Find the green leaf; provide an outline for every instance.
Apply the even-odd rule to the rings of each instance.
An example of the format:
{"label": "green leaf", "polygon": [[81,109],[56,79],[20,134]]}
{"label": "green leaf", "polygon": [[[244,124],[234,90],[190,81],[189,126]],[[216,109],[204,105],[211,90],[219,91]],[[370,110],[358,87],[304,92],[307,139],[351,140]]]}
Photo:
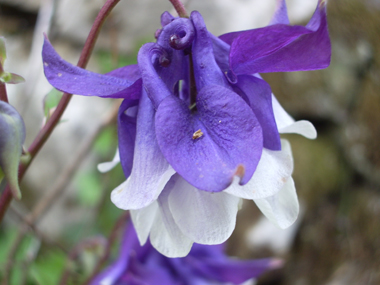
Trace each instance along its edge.
{"label": "green leaf", "polygon": [[7,72],[3,72],[0,76],[0,82],[10,84],[16,84],[25,82],[25,79],[19,75],[12,73]]}
{"label": "green leaf", "polygon": [[[15,256],[13,256],[13,261],[10,274],[10,285],[17,284],[22,284],[22,278],[25,271],[24,262],[29,259],[33,256],[38,252],[40,245],[40,241],[31,235],[27,235],[23,240],[19,246],[17,252]],[[9,252],[16,238],[18,230],[16,230],[16,227],[6,226],[3,231],[0,232],[0,279],[1,281],[4,274],[4,270],[8,261]]]}
{"label": "green leaf", "polygon": [[16,237],[17,232],[15,227],[3,227],[4,230],[0,231],[0,271],[4,268],[7,261],[7,256],[13,242]]}
{"label": "green leaf", "polygon": [[5,39],[4,37],[0,37],[0,61],[1,65],[3,65],[6,58],[6,52],[5,43]]}
{"label": "green leaf", "polygon": [[47,120],[49,119],[52,113],[57,106],[60,101],[62,97],[62,92],[61,92],[56,89],[53,89],[44,97],[43,102],[44,114]]}

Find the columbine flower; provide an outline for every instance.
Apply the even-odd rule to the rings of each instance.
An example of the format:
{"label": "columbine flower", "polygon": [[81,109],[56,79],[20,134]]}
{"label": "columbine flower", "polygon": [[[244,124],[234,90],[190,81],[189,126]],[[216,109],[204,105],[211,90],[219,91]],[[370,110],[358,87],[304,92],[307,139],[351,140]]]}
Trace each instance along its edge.
{"label": "columbine flower", "polygon": [[272,269],[279,268],[282,264],[281,260],[273,259],[266,259],[241,261],[227,257],[224,253],[224,245],[210,246],[195,244],[187,257],[181,258],[167,258],[155,250],[148,241],[143,247],[140,246],[134,229],[131,225],[127,225],[122,241],[117,260],[97,276],[91,283],[92,285],[133,284],[147,284],[151,285],[160,284],[171,285],[186,284],[190,285],[203,284],[240,284],[252,278],[256,278],[266,271]]}
{"label": "columbine flower", "polygon": [[310,138],[316,138],[316,131],[310,122],[304,121],[295,122],[282,108],[271,92],[270,86],[257,74],[263,72],[309,70],[323,68],[329,65],[331,51],[327,28],[325,1],[319,1],[315,12],[307,26],[289,26],[285,1],[279,1],[279,7],[269,27],[223,35],[218,38],[208,32],[199,12],[192,12],[190,18],[175,18],[166,12],[161,17],[162,29],[156,32],[157,42],[144,44],[138,53],[138,65],[123,67],[105,75],[96,74],[73,66],[60,58],[47,40],[44,45],[43,56],[46,78],[57,89],[76,94],[125,99],[119,109],[118,128],[120,159],[127,180],[112,192],[111,199],[119,208],[132,210],[131,214],[141,245],[149,238],[155,249],[170,257],[186,256],[194,242],[204,244],[220,244],[230,236],[235,226],[236,215],[242,198],[254,200],[263,213],[273,222],[283,228],[292,224],[298,215],[298,201],[292,177],[293,165],[291,150],[288,141],[280,139],[279,133],[298,133]]}

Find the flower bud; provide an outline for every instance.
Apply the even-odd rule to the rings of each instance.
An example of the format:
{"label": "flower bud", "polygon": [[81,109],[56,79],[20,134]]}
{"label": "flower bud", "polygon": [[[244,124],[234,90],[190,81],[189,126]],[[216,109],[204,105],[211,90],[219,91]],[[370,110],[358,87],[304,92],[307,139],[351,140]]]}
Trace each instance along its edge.
{"label": "flower bud", "polygon": [[21,194],[18,181],[18,168],[20,159],[22,152],[22,148],[25,138],[25,126],[22,118],[16,110],[10,105],[4,102],[0,101],[0,168],[3,173],[5,178],[11,189],[14,197],[17,199],[21,199]]}

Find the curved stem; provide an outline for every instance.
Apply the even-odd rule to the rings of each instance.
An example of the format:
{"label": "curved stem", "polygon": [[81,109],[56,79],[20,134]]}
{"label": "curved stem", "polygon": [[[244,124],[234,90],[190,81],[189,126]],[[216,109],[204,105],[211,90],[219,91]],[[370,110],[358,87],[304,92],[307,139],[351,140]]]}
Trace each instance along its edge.
{"label": "curved stem", "polygon": [[[72,94],[64,93],[55,111],[47,122],[39,132],[28,150],[31,158],[24,164],[20,164],[19,169],[19,180],[21,180],[30,164],[51,134],[58,123],[72,97]],[[85,68],[88,62],[101,28],[106,18],[115,6],[120,0],[107,0],[97,16],[87,39],[79,59],[77,66]],[[7,185],[0,198],[0,223],[12,199],[12,194],[8,185]]]}
{"label": "curved stem", "polygon": [[0,101],[5,101],[3,102],[9,103],[8,100],[6,88],[6,85],[2,83],[0,83]]}
{"label": "curved stem", "polygon": [[172,4],[175,9],[180,17],[185,18],[189,18],[189,17],[183,4],[180,0],[169,0]]}
{"label": "curved stem", "polygon": [[[3,102],[9,103],[8,100],[7,92],[6,90],[6,86],[5,84],[0,82],[0,101],[5,101]],[[3,73],[3,68],[1,62],[0,63],[0,74]]]}

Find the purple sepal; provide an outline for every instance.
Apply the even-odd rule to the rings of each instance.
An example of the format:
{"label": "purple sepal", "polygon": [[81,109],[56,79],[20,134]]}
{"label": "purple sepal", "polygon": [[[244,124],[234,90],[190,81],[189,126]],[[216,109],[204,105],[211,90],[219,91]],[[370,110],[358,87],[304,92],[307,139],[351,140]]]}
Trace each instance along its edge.
{"label": "purple sepal", "polygon": [[230,66],[235,74],[251,74],[269,72],[312,70],[324,68],[328,66],[330,62],[331,52],[331,46],[327,28],[326,11],[326,7],[324,3],[319,3],[317,8],[307,27],[297,26],[291,26],[280,24],[270,26],[263,28],[247,31],[237,36],[233,41],[231,45],[230,56]]}
{"label": "purple sepal", "polygon": [[137,110],[138,100],[124,100],[120,106],[118,114],[118,142],[119,146],[120,160],[123,171],[126,178],[128,178],[131,173],[133,161],[135,141],[136,135],[136,124]]}
{"label": "purple sepal", "polygon": [[268,83],[261,79],[251,75],[239,75],[237,85],[244,93],[248,99],[251,107],[263,131],[263,146],[268,149],[273,150],[281,150],[281,144],[280,137],[275,120],[273,111],[272,102],[272,95],[271,89]]}
{"label": "purple sepal", "polygon": [[195,258],[192,258],[192,264],[195,270],[206,279],[213,280],[221,282],[230,282],[234,284],[239,284],[252,278],[256,278],[266,271],[271,268],[272,259],[251,260],[247,261],[228,259],[225,256],[223,259],[217,260],[210,258],[206,258],[201,261]]}
{"label": "purple sepal", "polygon": [[[189,19],[185,18],[175,18],[163,28],[157,40],[157,44],[161,49],[165,51],[165,54],[161,55],[161,58],[165,58],[166,62],[163,64],[154,64],[155,71],[158,76],[164,82],[171,93],[174,93],[174,88],[179,80],[188,80],[188,57],[187,52],[191,46],[195,35],[194,27]],[[139,62],[140,66],[144,68]]]}
{"label": "purple sepal", "polygon": [[140,78],[141,78],[141,73],[137,64],[133,64],[135,65],[130,65],[118,68],[110,72],[106,73],[106,75],[107,75],[124,79],[131,82],[134,82]]}
{"label": "purple sepal", "polygon": [[119,279],[117,285],[145,285],[152,284],[179,285],[178,281],[177,281],[175,276],[172,276],[171,272],[167,269],[165,265],[165,261],[162,256],[157,252],[153,252],[154,248],[150,248],[151,251],[148,262],[144,263],[143,260],[131,257],[130,274],[125,275]]}
{"label": "purple sepal", "polygon": [[[45,75],[50,84],[54,86],[57,89],[68,93],[89,96],[95,96],[111,98],[137,99],[139,98],[128,98],[127,95],[136,95],[136,92],[130,92],[129,87],[138,89],[139,87],[138,81],[114,76],[97,74],[75,66],[62,59],[54,49],[46,37],[45,37],[42,54]],[[131,79],[136,79],[133,75]]]}
{"label": "purple sepal", "polygon": [[262,153],[262,130],[251,108],[237,94],[226,88],[215,85],[210,85],[203,88],[197,95],[197,111],[193,115],[187,105],[177,97],[171,96],[166,97],[160,104],[155,117],[156,135],[158,143],[163,154],[173,168],[188,182],[199,189],[212,192],[220,192],[230,185],[235,174],[240,176],[242,185],[248,182],[255,170]]}
{"label": "purple sepal", "polygon": [[[258,72],[265,68],[267,63],[258,66],[256,62],[261,59],[269,57],[296,39],[297,39],[301,36],[312,32],[303,26],[291,26],[278,24],[248,31],[241,34],[232,42],[230,52],[230,68],[237,74],[253,74]],[[274,63],[278,63],[275,57],[274,59],[273,58]],[[274,65],[271,61],[270,65]]]}
{"label": "purple sepal", "polygon": [[188,256],[181,258],[168,258],[158,253],[148,241],[142,248],[138,243],[138,240],[134,229],[132,225],[128,225],[124,234],[118,258],[114,263],[98,275],[91,283],[91,285],[107,284],[130,285],[159,285],[163,284],[168,285],[191,284],[191,285],[224,284],[229,283],[236,284],[240,284],[252,278],[256,278],[266,271],[275,268],[281,267],[281,261],[272,259],[250,260],[241,261],[228,257],[224,252],[224,245],[208,245],[194,244]]}
{"label": "purple sepal", "polygon": [[239,260],[230,258],[224,254],[224,244],[220,245],[205,246],[198,244],[194,244],[190,254],[183,261],[190,265],[195,273],[194,275],[202,276],[206,280],[213,280],[221,282],[230,282],[234,284],[240,284],[252,278],[256,278],[269,269],[274,268],[276,264],[273,259],[243,260]]}
{"label": "purple sepal", "polygon": [[234,39],[238,37],[239,35],[244,33],[248,31],[235,31],[237,32],[232,32],[224,34],[219,36],[220,39],[229,45],[231,45]]}

